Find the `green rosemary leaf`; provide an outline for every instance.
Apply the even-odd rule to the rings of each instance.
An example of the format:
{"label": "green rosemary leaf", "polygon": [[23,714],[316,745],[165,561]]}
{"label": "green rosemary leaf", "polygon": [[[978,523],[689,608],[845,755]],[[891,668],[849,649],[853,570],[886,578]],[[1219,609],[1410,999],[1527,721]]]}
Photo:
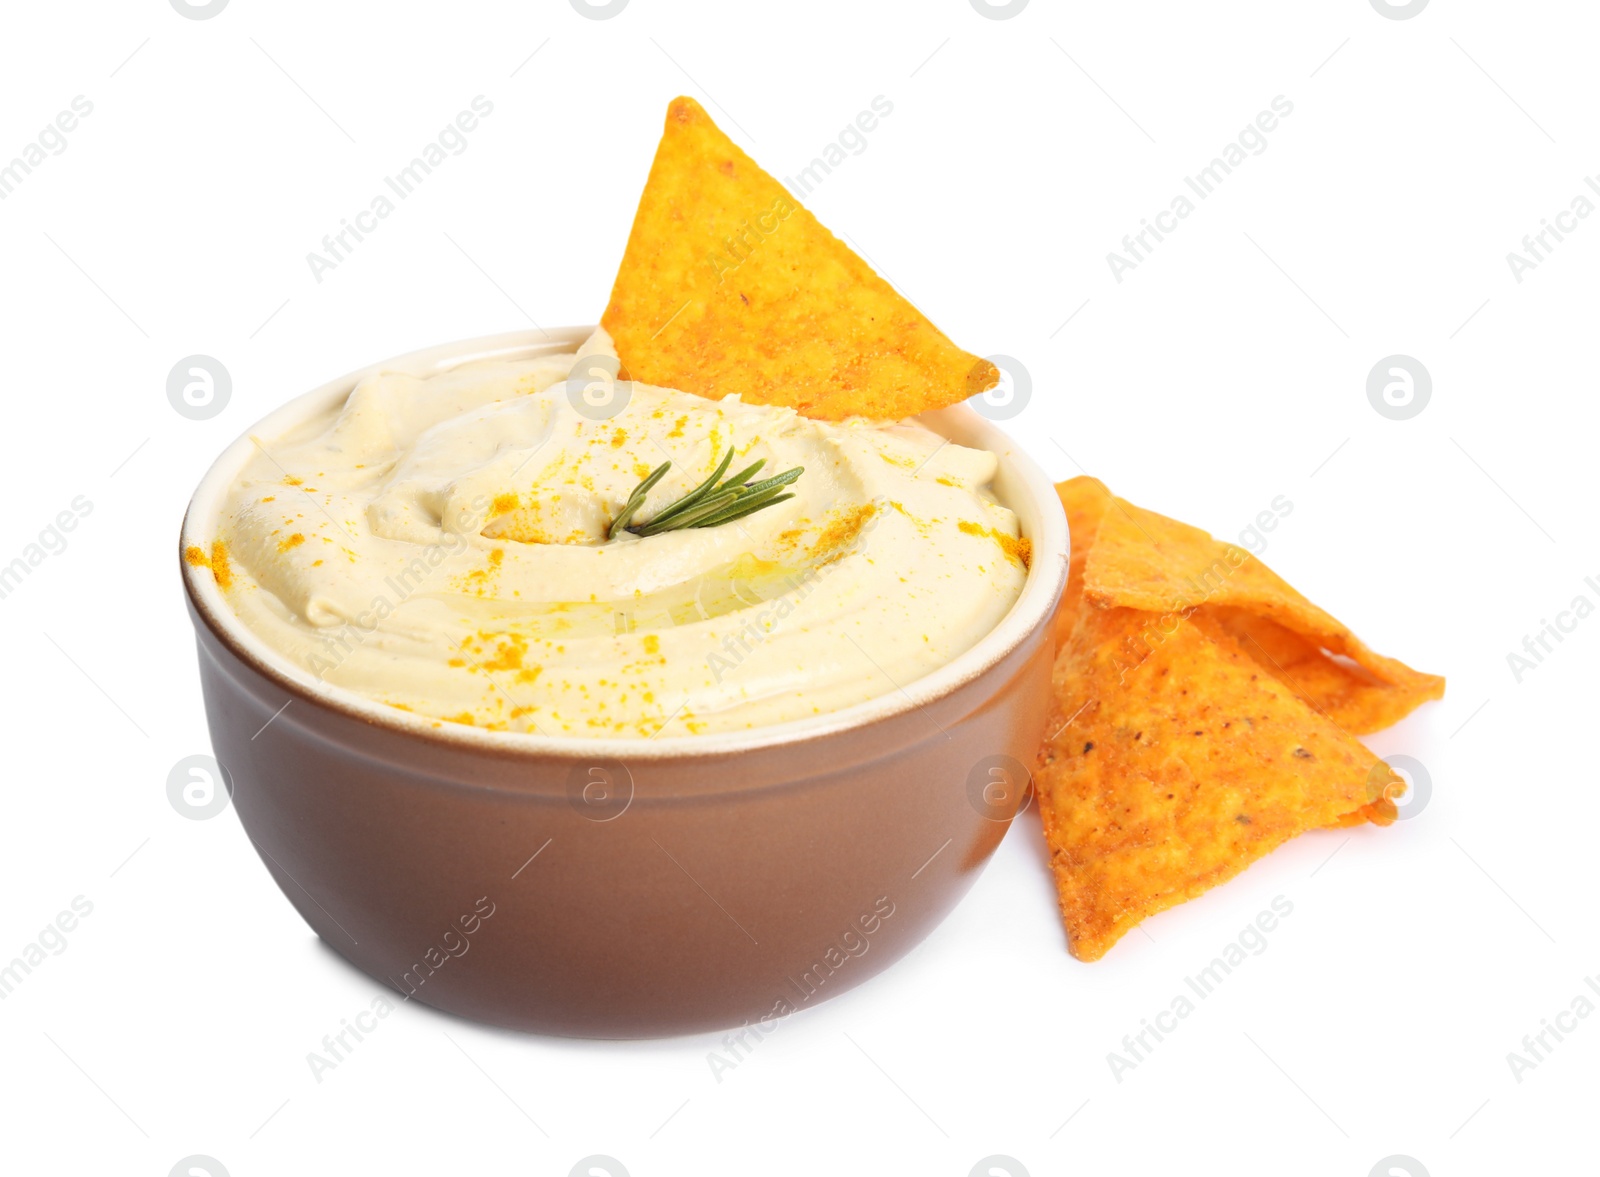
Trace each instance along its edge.
{"label": "green rosemary leaf", "polygon": [[724,510],[743,494],[743,488],[732,488],[709,496],[689,510],[675,515],[664,522],[651,520],[639,525],[635,530],[637,534],[644,535],[658,534],[664,531],[693,528],[700,525],[700,521]]}
{"label": "green rosemary leaf", "polygon": [[[761,506],[775,496],[780,488],[772,488],[764,491],[751,493],[748,488],[738,487],[727,493],[719,493],[704,500],[690,511],[669,521],[668,528],[707,526],[710,519],[719,518],[729,511],[748,505],[751,500],[759,500]],[[641,533],[652,533],[653,524],[645,524]]]}
{"label": "green rosemary leaf", "polygon": [[780,502],[797,497],[791,493],[765,496],[745,496],[722,513],[701,522],[696,526],[710,527],[733,521]]}
{"label": "green rosemary leaf", "polygon": [[734,500],[746,493],[744,487],[719,488],[686,510],[674,512],[671,516],[664,519],[658,516],[637,526],[636,531],[640,534],[655,534],[661,531],[687,528],[696,526],[698,520],[721,511]]}
{"label": "green rosemary leaf", "polygon": [[728,468],[734,455],[731,446],[718,466],[706,480],[655,517],[653,522],[660,522],[693,506],[709,493]]}
{"label": "green rosemary leaf", "polygon": [[803,472],[804,467],[797,467],[760,482],[748,485],[743,489],[748,493],[758,493],[770,488],[789,485],[797,480]]}
{"label": "green rosemary leaf", "polygon": [[613,538],[617,532],[625,528],[628,522],[643,504],[648,493],[665,475],[672,464],[668,461],[659,466],[631,492],[628,501],[612,522],[607,534],[608,539]]}
{"label": "green rosemary leaf", "polygon": [[765,465],[765,459],[760,459],[744,470],[730,477],[723,482],[720,489],[743,485]]}
{"label": "green rosemary leaf", "polygon": [[763,459],[723,480],[735,454],[731,446],[709,478],[648,520],[634,522],[649,492],[667,472],[671,463],[663,463],[632,491],[608,530],[608,538],[614,538],[623,530],[645,537],[675,530],[715,526],[746,516],[765,507],[795,497],[780,490],[798,480],[804,468],[798,467],[753,484],[748,481],[766,465]]}

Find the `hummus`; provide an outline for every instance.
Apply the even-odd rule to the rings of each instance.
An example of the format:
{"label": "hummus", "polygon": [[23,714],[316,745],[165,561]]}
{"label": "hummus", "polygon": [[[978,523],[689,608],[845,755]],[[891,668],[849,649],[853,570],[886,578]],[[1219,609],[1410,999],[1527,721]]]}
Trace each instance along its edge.
{"label": "hummus", "polygon": [[[999,622],[1021,593],[1029,551],[1014,517],[990,492],[996,457],[951,443],[915,423],[813,421],[792,411],[608,379],[617,367],[609,339],[600,331],[576,354],[467,364],[428,379],[390,372],[366,377],[343,403],[277,437],[255,437],[257,451],[229,492],[212,545],[187,549],[188,561],[209,567],[241,621],[268,645],[320,680],[443,722],[550,735],[647,738],[750,728],[808,717],[896,691],[968,649]],[[730,445],[736,469],[765,458],[759,479],[804,466],[791,499],[721,526],[606,538],[610,523],[637,484],[665,460],[673,463],[634,521],[642,522],[709,476]]]}

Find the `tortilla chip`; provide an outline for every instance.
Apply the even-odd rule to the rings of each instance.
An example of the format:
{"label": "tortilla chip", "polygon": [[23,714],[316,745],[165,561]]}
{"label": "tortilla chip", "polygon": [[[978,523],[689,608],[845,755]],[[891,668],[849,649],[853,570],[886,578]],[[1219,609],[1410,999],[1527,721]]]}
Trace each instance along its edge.
{"label": "tortilla chip", "polygon": [[1247,609],[1234,607],[1206,608],[1200,611],[1212,616],[1266,669],[1325,717],[1353,735],[1369,734],[1394,725],[1424,702],[1443,696],[1444,679],[1421,673],[1387,658],[1400,682],[1384,682],[1360,664],[1332,656],[1318,641],[1309,639],[1268,618],[1253,616]]}
{"label": "tortilla chip", "polygon": [[634,379],[717,398],[739,393],[745,402],[789,406],[810,417],[834,420],[856,415],[892,420],[957,403],[998,383],[994,364],[959,349],[723,134],[694,100],[680,96],[669,105],[665,127],[602,323]]}
{"label": "tortilla chip", "polygon": [[1081,960],[1095,961],[1138,922],[1227,880],[1287,840],[1312,828],[1395,820],[1393,797],[1404,791],[1404,781],[1355,739],[1316,712],[1260,666],[1215,619],[1198,613],[1189,619],[1123,608],[1084,610],[1053,671],[1057,711],[1034,778],[1071,952]]}
{"label": "tortilla chip", "polygon": [[1357,735],[1392,725],[1424,702],[1442,697],[1445,681],[1373,652],[1346,627],[1302,595],[1258,559],[1240,547],[1216,541],[1202,530],[1114,498],[1091,537],[1092,551],[1085,556],[1083,590],[1087,602],[1103,608],[1126,607],[1157,613],[1212,611],[1265,667],[1293,688],[1333,722]]}
{"label": "tortilla chip", "polygon": [[1054,713],[1035,779],[1071,951],[1082,960],[1095,960],[1139,921],[1221,883],[1287,840],[1309,829],[1392,823],[1405,782],[1350,734],[1385,727],[1443,689],[1443,681],[1376,654],[1243,549],[1214,541],[1204,532],[1115,498],[1096,479],[1076,478],[1057,486],[1072,531],[1068,594],[1055,623],[1060,647],[1053,674]]}
{"label": "tortilla chip", "polygon": [[1111,503],[1112,497],[1107,487],[1096,478],[1080,476],[1055,485],[1069,523],[1070,549],[1068,579],[1054,622],[1054,633],[1057,649],[1067,640],[1076,618],[1078,606],[1082,596],[1084,567],[1102,516]]}

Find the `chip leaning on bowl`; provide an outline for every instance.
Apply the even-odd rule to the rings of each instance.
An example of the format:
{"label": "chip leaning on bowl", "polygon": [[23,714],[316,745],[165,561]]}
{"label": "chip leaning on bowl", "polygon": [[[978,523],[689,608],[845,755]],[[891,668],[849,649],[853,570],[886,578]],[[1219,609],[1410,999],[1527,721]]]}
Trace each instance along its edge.
{"label": "chip leaning on bowl", "polygon": [[1385,727],[1444,692],[1444,680],[1375,653],[1245,550],[1213,539],[1203,531],[1115,498],[1100,481],[1082,476],[1057,486],[1072,531],[1069,580],[1057,620],[1058,654],[1053,673],[1055,706],[1036,774],[1037,792],[1070,949],[1080,960],[1095,961],[1138,922],[1224,882],[1287,840],[1314,828],[1393,823],[1405,782],[1354,737]]}

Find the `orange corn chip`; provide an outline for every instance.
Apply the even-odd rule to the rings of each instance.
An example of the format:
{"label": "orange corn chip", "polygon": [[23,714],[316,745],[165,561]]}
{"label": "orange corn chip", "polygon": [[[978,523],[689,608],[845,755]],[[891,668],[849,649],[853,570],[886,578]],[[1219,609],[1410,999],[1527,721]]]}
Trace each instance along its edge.
{"label": "orange corn chip", "polygon": [[1369,734],[1394,725],[1424,702],[1443,696],[1444,679],[1414,671],[1403,664],[1384,658],[1397,682],[1385,682],[1357,662],[1332,657],[1318,640],[1308,638],[1266,617],[1259,617],[1240,607],[1209,607],[1200,611],[1213,616],[1266,669],[1331,721],[1353,735]]}
{"label": "orange corn chip", "polygon": [[1303,596],[1258,559],[1240,547],[1216,541],[1202,530],[1113,498],[1094,531],[1083,572],[1084,597],[1099,608],[1128,607],[1156,613],[1213,611],[1254,657],[1338,725],[1357,735],[1389,726],[1423,703],[1443,696],[1445,681],[1374,652],[1337,620]]}
{"label": "orange corn chip", "polygon": [[736,393],[746,402],[789,406],[813,418],[838,419],[856,415],[892,420],[956,403],[996,385],[1000,373],[991,363],[959,349],[724,135],[694,100],[680,96],[669,105],[666,123],[602,323],[612,337],[620,359],[634,379],[717,398]]}
{"label": "orange corn chip", "polygon": [[1113,497],[1103,483],[1091,477],[1081,476],[1055,485],[1069,522],[1070,548],[1068,579],[1054,623],[1054,634],[1058,650],[1066,640],[1076,619],[1078,606],[1082,596],[1084,567],[1102,516],[1111,503]]}
{"label": "orange corn chip", "polygon": [[1223,882],[1286,840],[1312,828],[1392,823],[1405,782],[1349,734],[1385,727],[1443,690],[1443,681],[1376,654],[1241,548],[1215,542],[1204,532],[1117,499],[1094,478],[1076,478],[1057,486],[1071,529],[1072,551],[1066,599],[1055,622],[1060,649],[1054,669],[1052,734],[1041,751],[1036,786],[1071,950],[1082,960],[1095,960],[1139,921]]}
{"label": "orange corn chip", "polygon": [[1095,961],[1139,921],[1215,887],[1289,839],[1313,828],[1395,820],[1394,798],[1405,783],[1365,747],[1316,712],[1263,669],[1213,618],[1115,609],[1083,611],[1054,668],[1056,714],[1036,772],[1036,786],[1071,951],[1081,960]]}

